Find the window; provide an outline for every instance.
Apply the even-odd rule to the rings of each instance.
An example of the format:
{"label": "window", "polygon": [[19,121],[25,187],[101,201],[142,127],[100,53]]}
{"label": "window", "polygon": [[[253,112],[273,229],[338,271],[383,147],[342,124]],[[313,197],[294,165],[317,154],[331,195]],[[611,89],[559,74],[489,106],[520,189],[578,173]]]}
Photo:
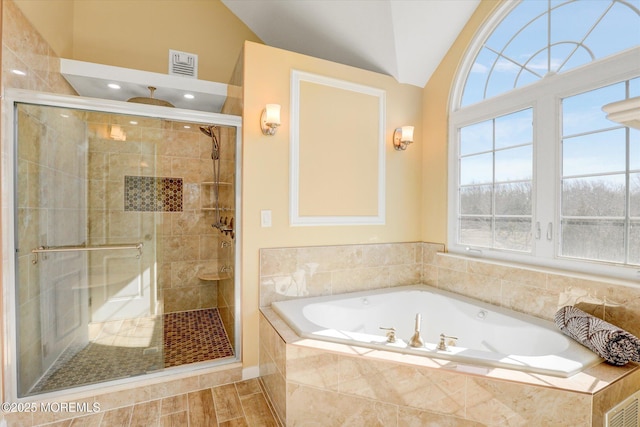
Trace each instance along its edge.
{"label": "window", "polygon": [[554,1],[526,0],[518,3],[501,21],[484,42],[476,56],[465,82],[461,106],[465,106],[540,80],[550,73],[562,73],[593,61],[637,46],[640,40],[639,1],[600,0],[596,1],[584,0]]}
{"label": "window", "polygon": [[532,108],[513,113],[462,128],[460,132],[459,186],[460,192],[459,239],[462,244],[502,248],[523,251],[531,251],[531,225],[532,215],[531,190],[533,161],[532,152],[533,133],[532,128]]}
{"label": "window", "polygon": [[449,247],[452,252],[471,251],[486,256],[634,278],[640,264],[640,131],[608,120],[602,109],[605,104],[640,96],[640,1],[600,0],[549,1],[526,0],[506,3],[478,34],[467,55],[454,89],[450,125]]}
{"label": "window", "polygon": [[607,120],[600,109],[601,105],[627,98],[631,95],[640,96],[638,89],[640,78],[630,81],[618,83],[562,99],[562,165],[560,223],[561,227],[560,246],[560,256],[611,262],[623,264],[640,265],[640,211],[638,203],[640,195],[640,131],[617,125]]}

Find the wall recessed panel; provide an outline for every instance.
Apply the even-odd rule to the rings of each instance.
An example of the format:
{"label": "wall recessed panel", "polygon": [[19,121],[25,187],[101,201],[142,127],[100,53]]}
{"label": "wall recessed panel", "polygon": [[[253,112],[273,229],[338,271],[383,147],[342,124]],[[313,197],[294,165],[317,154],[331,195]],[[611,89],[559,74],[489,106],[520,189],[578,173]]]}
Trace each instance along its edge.
{"label": "wall recessed panel", "polygon": [[292,75],[291,189],[290,208],[292,225],[384,224],[384,117],[385,95],[382,90],[312,74],[294,71]]}

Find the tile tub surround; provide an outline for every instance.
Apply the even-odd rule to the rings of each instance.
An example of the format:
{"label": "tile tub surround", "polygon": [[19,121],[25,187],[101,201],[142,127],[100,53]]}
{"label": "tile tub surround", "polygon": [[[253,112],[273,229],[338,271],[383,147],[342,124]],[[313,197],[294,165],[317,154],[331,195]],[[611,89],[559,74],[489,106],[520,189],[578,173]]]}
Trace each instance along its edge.
{"label": "tile tub surround", "polygon": [[640,387],[640,365],[632,363],[620,368],[601,363],[567,379],[503,369],[487,369],[456,364],[449,361],[394,353],[353,346],[299,338],[271,308],[262,307],[260,321],[260,374],[278,415],[288,425],[303,425],[322,419],[325,426],[357,425],[404,426],[442,425],[451,426],[516,426],[545,425],[574,427],[601,426],[604,413]]}
{"label": "tile tub surround", "polygon": [[269,306],[273,302],[299,297],[326,295],[396,286],[416,284],[421,281],[423,260],[423,243],[393,243],[383,244],[260,249],[260,307]]}
{"label": "tile tub surround", "polygon": [[555,312],[564,305],[574,305],[640,337],[640,284],[561,271],[485,260],[444,253],[444,245],[422,242],[281,248],[260,249],[260,307],[268,307],[272,302],[307,296],[317,296],[422,283],[553,322]]}
{"label": "tile tub surround", "polygon": [[[534,267],[488,261],[444,253],[444,245],[418,242],[402,243],[261,249],[260,254],[260,303],[262,312],[269,312],[271,302],[300,297],[324,295],[419,283],[423,283],[551,321],[558,308],[571,303],[640,337],[640,288],[638,284]],[[290,328],[275,315],[268,320],[278,323],[275,331],[262,316],[260,326],[260,374],[282,420],[293,413],[292,398],[312,395],[318,401],[339,395],[340,399],[328,402],[327,405],[364,405],[362,410],[370,415],[383,413],[389,403],[379,403],[374,396],[397,395],[395,390],[370,391],[370,395],[357,395],[351,400],[335,385],[336,365],[362,363],[356,369],[365,372],[376,372],[376,368],[397,370],[396,361],[374,360],[375,366],[368,366],[371,355],[361,356],[351,347],[338,355],[314,347],[328,344],[304,339],[307,344],[313,342],[311,347],[301,345],[295,333],[286,343],[280,337]],[[512,371],[502,378],[495,369],[490,376],[476,380],[473,374],[454,374],[465,377],[466,393],[479,393],[486,383],[505,396],[484,403],[486,407],[507,408],[519,407],[523,411],[536,411],[508,398],[514,388],[528,396],[530,392],[542,401],[562,402],[558,396],[569,396],[577,401],[560,409],[584,408],[587,414],[581,425],[601,425],[602,414],[640,387],[640,374],[635,363],[621,369],[599,364],[598,375],[587,376],[588,388],[575,390],[573,386],[558,387],[557,379],[541,379]],[[315,381],[300,381],[297,376],[289,377],[294,366],[305,365],[313,366],[312,361],[327,364],[324,370],[318,368],[308,375]],[[464,411],[465,420],[454,411],[448,415],[459,425],[480,425],[479,417],[473,418],[473,411],[479,411],[477,406]],[[399,420],[404,416],[420,417],[422,409],[396,403]],[[522,415],[507,413],[502,415],[509,425],[523,425]],[[433,367],[419,364],[412,372],[422,378],[424,372],[431,376]],[[445,383],[461,381],[447,372]],[[292,357],[299,353],[309,355],[305,363],[294,361],[305,357]],[[430,406],[427,417],[432,420],[435,413],[442,413]],[[352,357],[367,357],[366,362],[353,362]],[[454,406],[455,399],[439,394]],[[404,362],[414,356],[398,356]],[[500,425],[502,421],[494,420],[492,425]],[[504,381],[518,381],[515,386]],[[510,384],[504,388],[497,387],[503,384]],[[568,380],[577,381],[576,375]]]}
{"label": "tile tub surround", "polygon": [[[423,263],[423,281],[437,287],[547,320],[552,321],[557,310],[565,305],[573,305],[595,316],[599,317],[640,337],[640,283],[593,276],[584,274],[489,261],[442,253],[435,253],[431,261]],[[429,280],[427,271],[436,276]]]}

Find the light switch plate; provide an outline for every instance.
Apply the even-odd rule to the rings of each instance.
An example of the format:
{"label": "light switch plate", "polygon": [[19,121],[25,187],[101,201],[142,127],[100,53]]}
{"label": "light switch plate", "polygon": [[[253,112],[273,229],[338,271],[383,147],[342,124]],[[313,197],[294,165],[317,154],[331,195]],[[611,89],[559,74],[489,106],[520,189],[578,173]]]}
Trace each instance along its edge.
{"label": "light switch plate", "polygon": [[272,223],[272,219],[271,210],[261,210],[261,227],[271,227]]}

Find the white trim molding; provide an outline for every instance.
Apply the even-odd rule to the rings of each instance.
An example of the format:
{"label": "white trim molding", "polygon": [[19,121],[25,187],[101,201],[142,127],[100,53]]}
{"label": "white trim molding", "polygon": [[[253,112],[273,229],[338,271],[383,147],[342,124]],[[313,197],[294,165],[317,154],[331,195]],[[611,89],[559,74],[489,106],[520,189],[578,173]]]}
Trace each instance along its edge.
{"label": "white trim molding", "polygon": [[[290,225],[295,226],[377,225],[385,225],[385,206],[386,202],[385,191],[385,134],[386,112],[386,92],[381,89],[362,85],[346,81],[296,70],[292,70],[291,75],[290,142],[290,210]],[[300,214],[300,120],[301,86],[302,82],[307,82],[371,96],[377,98],[378,111],[377,116],[377,131],[378,135],[377,148],[377,207],[375,215],[327,215],[317,216]],[[332,168],[328,167],[327,171],[331,172]],[[336,135],[329,135],[330,138]]]}

